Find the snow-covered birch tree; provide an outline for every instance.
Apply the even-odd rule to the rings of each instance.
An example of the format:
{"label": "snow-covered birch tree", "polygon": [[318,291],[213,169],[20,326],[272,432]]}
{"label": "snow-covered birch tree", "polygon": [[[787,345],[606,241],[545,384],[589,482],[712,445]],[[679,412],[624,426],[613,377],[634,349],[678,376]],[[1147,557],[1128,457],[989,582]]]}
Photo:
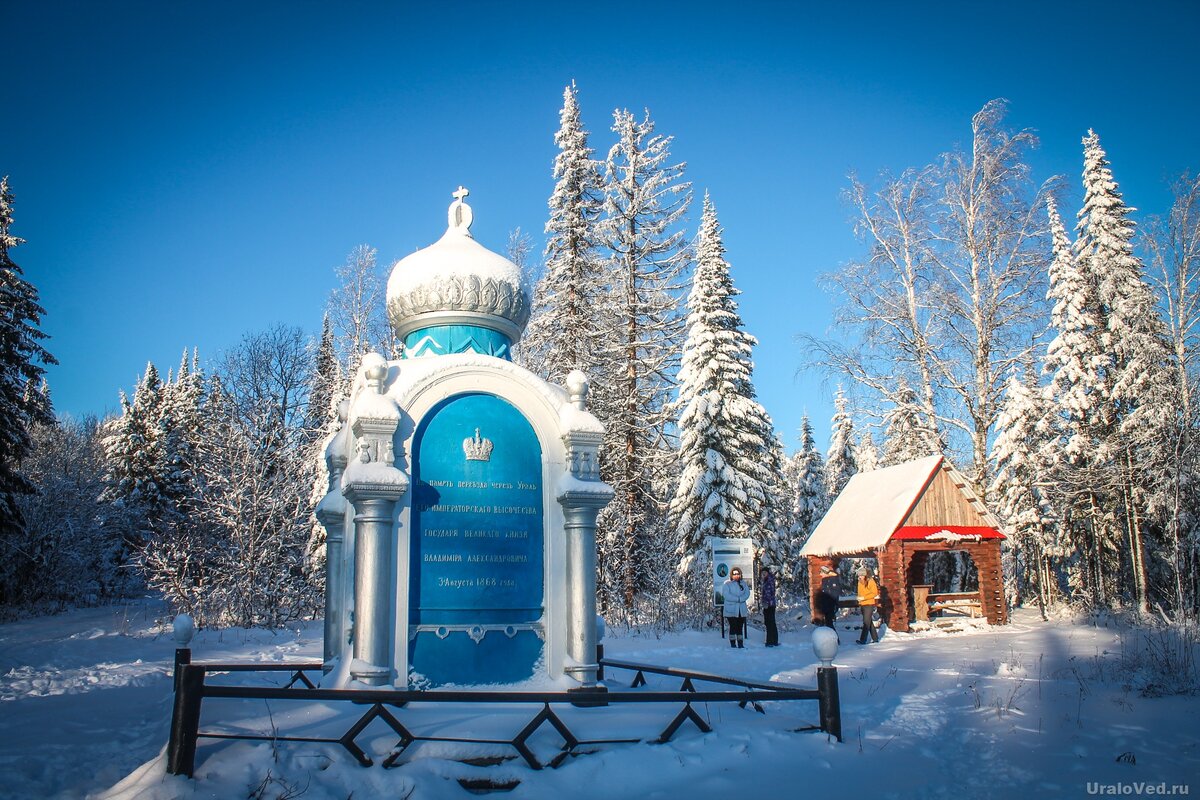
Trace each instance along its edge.
{"label": "snow-covered birch tree", "polygon": [[816,341],[819,363],[858,382],[880,403],[894,402],[901,381],[913,389],[924,427],[955,450],[969,454],[971,479],[980,490],[987,484],[989,434],[996,418],[1005,375],[1020,363],[1031,348],[1039,323],[1040,281],[1045,272],[1044,225],[1038,212],[1045,192],[1032,184],[1026,156],[1037,140],[1030,130],[1012,131],[1005,126],[1006,101],[994,99],[973,117],[970,150],[950,150],[937,165],[905,172],[900,178],[885,177],[875,193],[853,179],[848,197],[858,217],[857,230],[869,248],[869,259],[854,264],[827,279],[839,303],[836,320],[854,337],[848,342]]}
{"label": "snow-covered birch tree", "polygon": [[1175,368],[1179,406],[1170,440],[1172,455],[1170,474],[1161,503],[1167,516],[1166,531],[1173,552],[1175,606],[1194,615],[1200,612],[1200,489],[1200,315],[1200,175],[1184,174],[1173,184],[1173,205],[1167,215],[1151,218],[1143,230],[1143,241],[1159,291]]}
{"label": "snow-covered birch tree", "polygon": [[340,284],[331,293],[326,308],[334,336],[335,348],[346,375],[353,375],[363,354],[376,350],[389,357],[395,352],[399,343],[395,342],[392,328],[386,317],[385,302],[386,282],[377,263],[377,250],[363,243],[357,246],[348,254],[344,263],[334,270]]}

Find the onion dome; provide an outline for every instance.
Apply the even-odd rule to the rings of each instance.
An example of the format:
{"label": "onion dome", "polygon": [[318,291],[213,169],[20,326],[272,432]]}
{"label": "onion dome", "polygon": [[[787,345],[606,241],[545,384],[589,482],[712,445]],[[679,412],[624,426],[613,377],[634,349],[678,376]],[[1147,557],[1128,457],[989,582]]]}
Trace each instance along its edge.
{"label": "onion dome", "polygon": [[386,294],[389,319],[397,336],[405,344],[404,357],[409,358],[464,352],[476,352],[508,359],[511,347],[520,337],[530,315],[530,299],[522,281],[519,267],[504,257],[480,245],[470,234],[473,212],[463,199],[469,192],[460,186],[448,210],[448,230],[437,242],[396,262],[391,271]]}

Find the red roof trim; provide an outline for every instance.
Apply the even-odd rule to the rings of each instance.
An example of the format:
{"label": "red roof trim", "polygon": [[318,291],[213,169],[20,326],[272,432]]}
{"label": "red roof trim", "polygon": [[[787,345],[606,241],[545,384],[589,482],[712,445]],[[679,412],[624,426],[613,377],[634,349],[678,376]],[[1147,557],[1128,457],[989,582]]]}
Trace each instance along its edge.
{"label": "red roof trim", "polygon": [[1007,538],[1000,531],[992,527],[980,526],[941,525],[943,526],[904,526],[900,528],[892,535],[891,540],[924,540],[931,535],[943,531],[949,531],[960,536],[977,536],[982,539],[1003,539]]}

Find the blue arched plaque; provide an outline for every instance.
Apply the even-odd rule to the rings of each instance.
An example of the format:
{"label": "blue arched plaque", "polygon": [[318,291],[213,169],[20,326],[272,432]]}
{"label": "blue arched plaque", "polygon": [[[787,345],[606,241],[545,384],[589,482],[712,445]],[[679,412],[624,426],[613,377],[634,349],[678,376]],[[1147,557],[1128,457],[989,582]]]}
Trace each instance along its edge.
{"label": "blue arched plaque", "polygon": [[419,425],[413,443],[414,482],[410,571],[410,665],[432,685],[506,683],[530,678],[544,647],[536,625],[544,612],[544,558],[541,447],[526,417],[505,400],[488,394],[465,394],[449,398],[433,409]]}

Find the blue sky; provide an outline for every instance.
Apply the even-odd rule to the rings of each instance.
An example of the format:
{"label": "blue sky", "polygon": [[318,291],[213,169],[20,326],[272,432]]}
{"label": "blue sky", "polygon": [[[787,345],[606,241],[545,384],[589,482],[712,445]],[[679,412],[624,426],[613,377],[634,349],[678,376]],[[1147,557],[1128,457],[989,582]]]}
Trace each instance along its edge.
{"label": "blue sky", "polygon": [[451,191],[461,183],[470,188],[477,240],[502,251],[509,231],[520,226],[541,248],[562,88],[575,79],[593,148],[607,151],[613,108],[649,109],[698,191],[689,229],[699,223],[699,195],[709,189],[719,212],[747,327],[758,339],[756,385],[791,450],[803,411],[813,415],[820,447],[827,441],[833,386],[815,374],[796,375],[805,362],[795,335],[827,332],[830,312],[815,278],[862,253],[839,195],[851,170],[864,176],[926,164],[969,135],[970,116],[992,97],[1009,98],[1011,125],[1039,130],[1035,177],[1068,176],[1072,209],[1078,206],[1081,138],[1091,126],[1099,133],[1125,197],[1144,214],[1167,209],[1169,177],[1200,166],[1195,147],[1198,91],[1193,51],[1200,3],[833,3],[453,3],[69,3],[4,0],[5,120],[0,129],[0,167],[16,194],[14,233],[29,241],[12,254],[43,296],[48,347],[62,363],[48,372],[57,410],[75,415],[116,410],[118,389],[130,387],[150,359],[166,370],[194,345],[207,360],[244,334],[280,321],[317,332],[337,266],[354,246],[368,242],[388,264],[441,236]]}

